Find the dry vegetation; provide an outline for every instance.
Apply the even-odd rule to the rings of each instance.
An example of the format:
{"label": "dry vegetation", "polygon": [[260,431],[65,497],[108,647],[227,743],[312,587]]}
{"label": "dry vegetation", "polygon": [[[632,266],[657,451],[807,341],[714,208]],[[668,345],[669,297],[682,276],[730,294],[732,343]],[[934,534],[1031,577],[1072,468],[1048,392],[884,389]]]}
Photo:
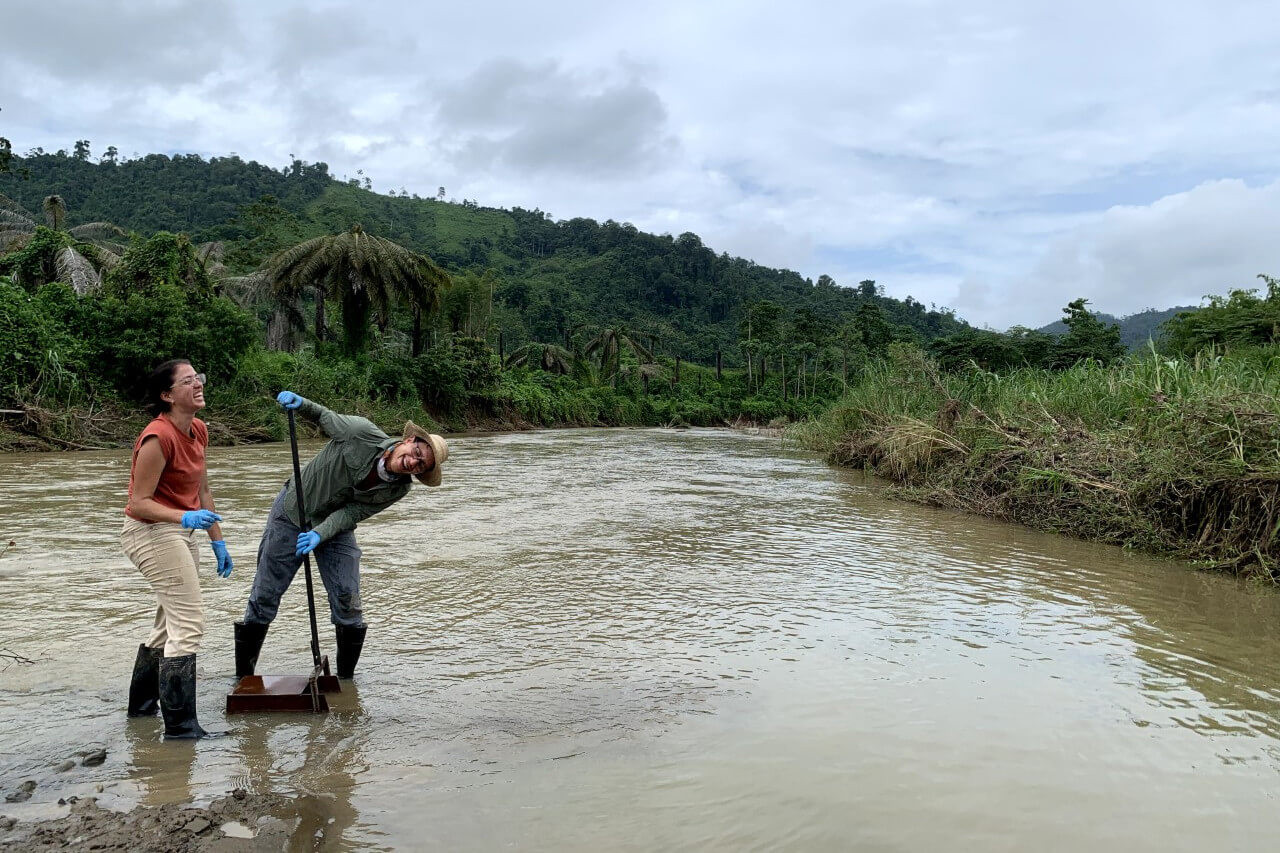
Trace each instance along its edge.
{"label": "dry vegetation", "polygon": [[1199,561],[1206,565],[1280,580],[1280,354],[1271,348],[1178,360],[1149,355],[1106,369],[1086,363],[1066,371],[1024,370],[998,375],[979,370],[944,375],[916,349],[899,348],[891,361],[869,370],[848,396],[821,420],[796,429],[793,434],[841,464],[865,467],[890,480],[899,497],[1015,521],[1037,528]]}

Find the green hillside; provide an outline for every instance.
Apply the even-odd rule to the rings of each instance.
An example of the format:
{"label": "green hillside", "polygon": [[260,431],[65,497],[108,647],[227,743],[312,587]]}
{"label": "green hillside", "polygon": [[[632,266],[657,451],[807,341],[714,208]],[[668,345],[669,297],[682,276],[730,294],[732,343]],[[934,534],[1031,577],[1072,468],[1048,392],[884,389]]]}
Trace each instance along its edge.
{"label": "green hillside", "polygon": [[[1167,309],[1150,309],[1120,318],[1103,312],[1095,312],[1094,316],[1105,325],[1119,325],[1121,343],[1130,351],[1146,347],[1149,340],[1158,342],[1165,323],[1179,313],[1196,310],[1197,306],[1180,306]],[[1038,330],[1043,333],[1061,337],[1069,332],[1065,323],[1059,320]]]}
{"label": "green hillside", "polygon": [[[795,273],[716,253],[692,233],[653,235],[628,224],[579,218],[555,222],[539,210],[501,209],[378,193],[331,177],[326,164],[296,161],[281,170],[237,158],[153,154],[126,161],[112,154],[95,162],[85,150],[15,156],[13,166],[30,176],[0,175],[0,191],[34,212],[53,193],[65,200],[69,226],[92,221],[108,221],[145,236],[164,230],[188,233],[194,242],[223,241],[230,272],[249,272],[275,251],[310,237],[341,232],[357,222],[367,231],[428,255],[457,278],[489,274],[485,333],[494,344],[500,332],[508,350],[527,341],[556,342],[585,339],[596,328],[621,325],[653,342],[662,354],[711,365],[718,350],[727,364],[743,363],[742,338],[768,336],[748,323],[748,306],[766,303],[778,337],[807,341],[819,349],[859,335],[857,327],[884,326],[890,339],[928,341],[968,328],[949,311],[932,310],[912,299],[890,299],[871,281],[843,288],[824,275],[816,284]],[[453,312],[454,331],[462,331],[459,311]]]}

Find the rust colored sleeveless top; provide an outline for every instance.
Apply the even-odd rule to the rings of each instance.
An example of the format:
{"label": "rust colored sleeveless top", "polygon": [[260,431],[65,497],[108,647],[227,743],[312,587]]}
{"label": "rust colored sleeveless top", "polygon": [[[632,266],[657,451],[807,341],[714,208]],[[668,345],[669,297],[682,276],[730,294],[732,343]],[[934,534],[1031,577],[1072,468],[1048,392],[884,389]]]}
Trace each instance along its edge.
{"label": "rust colored sleeveless top", "polygon": [[[160,505],[183,511],[200,509],[199,488],[205,473],[205,451],[208,441],[207,427],[199,418],[192,419],[191,435],[183,434],[170,420],[158,415],[143,431],[135,442],[132,458],[129,487],[130,501],[133,493],[137,455],[146,439],[154,435],[159,441],[166,463],[156,487],[153,497]],[[133,517],[126,508],[126,515]]]}

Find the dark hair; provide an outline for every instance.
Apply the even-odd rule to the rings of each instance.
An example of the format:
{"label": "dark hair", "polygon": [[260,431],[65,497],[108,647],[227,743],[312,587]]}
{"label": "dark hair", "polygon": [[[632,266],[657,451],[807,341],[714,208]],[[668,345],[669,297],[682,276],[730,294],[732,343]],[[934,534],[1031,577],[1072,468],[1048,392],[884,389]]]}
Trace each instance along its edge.
{"label": "dark hair", "polygon": [[172,359],[164,362],[154,368],[147,381],[145,403],[148,409],[154,417],[170,410],[172,404],[162,399],[161,395],[171,389],[174,381],[173,377],[177,367],[184,364],[190,365],[190,361],[186,359]]}

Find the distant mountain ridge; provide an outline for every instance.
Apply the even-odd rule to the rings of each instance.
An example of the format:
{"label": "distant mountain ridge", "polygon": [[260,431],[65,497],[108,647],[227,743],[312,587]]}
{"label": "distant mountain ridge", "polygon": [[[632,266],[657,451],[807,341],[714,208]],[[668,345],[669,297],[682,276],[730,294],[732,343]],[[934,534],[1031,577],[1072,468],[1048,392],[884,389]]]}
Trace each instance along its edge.
{"label": "distant mountain ridge", "polygon": [[[1144,347],[1149,339],[1158,341],[1162,325],[1180,312],[1197,310],[1198,306],[1179,306],[1167,309],[1150,309],[1120,318],[1104,312],[1093,312],[1098,319],[1108,325],[1119,325],[1121,334],[1121,341],[1130,351]],[[1038,331],[1057,336],[1065,335],[1069,330],[1063,321],[1057,321],[1038,329]]]}

